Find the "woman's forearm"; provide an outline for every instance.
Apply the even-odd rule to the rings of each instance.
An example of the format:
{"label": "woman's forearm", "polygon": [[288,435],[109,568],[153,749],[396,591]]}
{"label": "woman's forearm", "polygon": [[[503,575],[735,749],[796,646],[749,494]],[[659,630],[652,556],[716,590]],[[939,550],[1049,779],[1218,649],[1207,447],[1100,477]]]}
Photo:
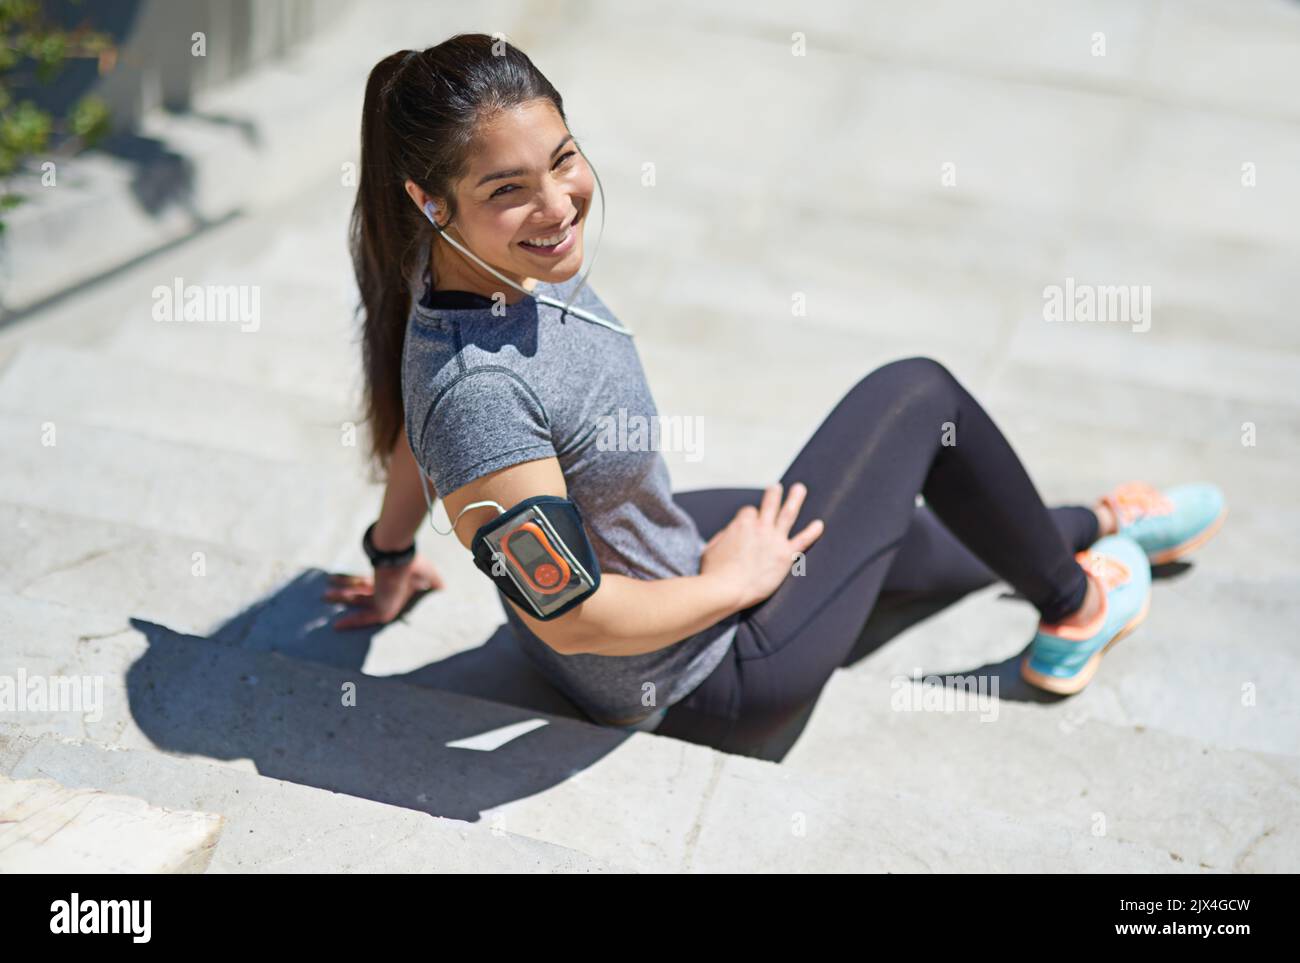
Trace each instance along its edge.
{"label": "woman's forearm", "polygon": [[[390,459],[388,480],[383,499],[379,518],[372,536],[376,547],[386,551],[400,550],[411,544],[428,511],[419,477],[419,470],[403,427]],[[429,498],[438,497],[429,483]]]}
{"label": "woman's forearm", "polygon": [[705,629],[741,608],[738,591],[715,575],[702,575],[646,580],[614,574],[603,574],[600,589],[574,611],[580,616],[572,624],[572,646],[569,652],[616,656],[638,655],[663,649]]}

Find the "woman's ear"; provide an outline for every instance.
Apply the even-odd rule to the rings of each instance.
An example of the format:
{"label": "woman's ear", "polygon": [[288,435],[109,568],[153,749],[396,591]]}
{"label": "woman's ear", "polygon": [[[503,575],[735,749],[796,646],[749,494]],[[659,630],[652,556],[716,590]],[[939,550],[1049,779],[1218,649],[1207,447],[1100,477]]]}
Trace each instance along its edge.
{"label": "woman's ear", "polygon": [[408,178],[404,184],[406,192],[419,210],[424,211],[426,203],[431,201],[433,202],[435,214],[441,214],[439,202],[427,194],[412,180]]}

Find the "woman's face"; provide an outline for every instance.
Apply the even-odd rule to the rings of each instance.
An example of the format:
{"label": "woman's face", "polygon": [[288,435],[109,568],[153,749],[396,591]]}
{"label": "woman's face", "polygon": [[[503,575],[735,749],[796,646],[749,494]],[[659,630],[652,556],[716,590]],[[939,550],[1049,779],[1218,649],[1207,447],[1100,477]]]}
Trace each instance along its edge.
{"label": "woman's face", "polygon": [[[480,130],[479,141],[466,174],[455,186],[459,208],[450,232],[459,242],[506,276],[521,284],[529,277],[557,284],[575,275],[583,264],[583,233],[594,186],[593,174],[551,101],[540,100],[500,113]],[[500,290],[501,282],[446,243],[435,246],[435,272],[439,288],[467,288],[472,282],[485,293]]]}

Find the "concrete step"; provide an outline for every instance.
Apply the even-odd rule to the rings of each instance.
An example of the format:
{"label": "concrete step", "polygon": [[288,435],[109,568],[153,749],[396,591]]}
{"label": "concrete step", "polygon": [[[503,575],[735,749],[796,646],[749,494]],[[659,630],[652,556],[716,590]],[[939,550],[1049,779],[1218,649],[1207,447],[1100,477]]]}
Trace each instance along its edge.
{"label": "concrete step", "polygon": [[495,827],[555,844],[636,870],[876,869],[880,870],[1034,868],[1067,871],[1167,868],[1168,856],[1145,847],[1096,838],[1052,821],[1017,818],[963,801],[884,790],[862,771],[812,774],[653,735],[623,733],[511,706],[190,637],[145,622],[121,623],[46,602],[0,598],[1,665],[21,666],[28,676],[87,676],[102,686],[102,699],[87,701],[94,711],[30,713],[20,720],[28,736],[47,734],[189,759],[467,822],[485,818]]}
{"label": "concrete step", "polygon": [[[157,752],[114,749],[55,736],[27,737],[10,725],[0,725],[0,770],[18,779],[51,775],[67,785],[94,787],[77,791],[77,797],[119,799],[99,792],[128,793],[165,808],[199,808],[221,814],[225,829],[207,852],[207,872],[423,872],[600,873],[620,870],[586,855],[484,824],[449,819],[197,761],[177,759]],[[0,835],[0,870],[16,870],[8,862]],[[87,845],[99,845],[106,837],[103,832],[92,834]],[[155,862],[161,855],[139,854]],[[129,837],[141,842],[141,830]]]}
{"label": "concrete step", "polygon": [[[574,718],[582,715],[525,657],[503,619],[495,591],[470,564],[462,546],[441,539],[420,548],[438,564],[447,586],[422,598],[403,617],[385,626],[339,632],[331,625],[345,607],[322,601],[329,573],[319,568],[303,568],[213,543],[31,507],[0,503],[0,529],[9,532],[8,550],[0,559],[0,592],[84,611],[92,623],[108,619],[123,627],[133,618],[166,626],[174,631],[261,651],[271,651],[432,688],[438,688]],[[369,567],[355,544],[333,570],[363,572]],[[192,554],[203,553],[203,575],[197,575]]]}
{"label": "concrete step", "polygon": [[[360,397],[360,356],[354,312],[357,300],[344,240],[335,232],[347,217],[349,199],[335,190],[337,177],[307,188],[308,195],[328,196],[327,204],[304,205],[299,197],[289,198],[272,209],[216,227],[187,244],[50,305],[35,319],[0,328],[0,362],[27,343],[81,348],[119,359],[154,364],[167,370],[315,400],[331,409]],[[259,320],[255,326],[232,321],[155,321],[156,289],[174,287],[177,277],[186,285],[258,285]]]}
{"label": "concrete step", "polygon": [[[998,809],[1020,819],[1051,820],[1076,832],[1103,831],[1109,838],[1141,844],[1185,865],[1221,871],[1283,871],[1300,861],[1300,835],[1293,815],[1300,810],[1300,762],[1295,715],[1286,688],[1270,681],[1267,669],[1287,660],[1278,640],[1261,640],[1258,653],[1239,643],[1221,653],[1202,651],[1188,625],[1207,618],[1208,599],[1220,604],[1233,593],[1212,590],[1200,604],[1189,598],[1183,611],[1157,600],[1145,625],[1109,653],[1096,680],[1083,693],[1065,700],[1041,695],[1018,680],[1018,659],[1027,638],[1024,606],[995,600],[996,589],[961,603],[833,676],[798,741],[781,764],[804,775],[871,773],[871,780],[922,796],[956,798],[974,807]],[[992,704],[967,696],[970,691],[994,692],[999,696]],[[909,680],[935,676],[937,688]],[[1244,700],[1246,682],[1258,689]]]}
{"label": "concrete step", "polygon": [[80,348],[33,344],[20,349],[0,374],[0,410],[60,426],[75,424],[121,431],[168,442],[256,456],[276,463],[304,463],[340,479],[363,468],[359,445],[346,445],[345,426],[356,420],[343,395],[332,405],[270,389],[241,385],[148,364],[132,358],[114,358],[107,364],[102,353]]}
{"label": "concrete step", "polygon": [[331,556],[337,545],[355,540],[354,527],[363,507],[373,514],[376,496],[370,485],[343,472],[323,472],[313,466],[278,463],[254,455],[205,447],[200,443],[165,442],[137,433],[67,421],[53,424],[53,445],[47,420],[38,414],[0,413],[0,446],[7,454],[6,471],[0,475],[0,502],[78,515],[108,523],[130,525],[181,538],[191,538],[292,562],[318,562]]}
{"label": "concrete step", "polygon": [[215,379],[252,389],[271,390],[283,395],[298,395],[332,411],[344,404],[356,405],[361,395],[360,352],[352,320],[355,303],[340,293],[331,296],[256,274],[260,289],[278,298],[295,298],[288,303],[274,301],[263,306],[260,324],[254,331],[231,323],[175,322],[159,323],[151,319],[148,302],[132,305],[102,346],[111,358],[128,358],[180,373]]}
{"label": "concrete step", "polygon": [[1149,615],[1138,630],[1108,652],[1094,680],[1083,692],[1063,700],[1031,688],[1020,679],[1018,663],[1036,626],[1036,613],[1004,585],[989,586],[915,623],[928,607],[920,603],[872,619],[847,672],[849,679],[862,677],[863,692],[842,694],[855,709],[867,701],[889,705],[894,680],[934,674],[996,679],[1002,704],[1029,708],[1077,720],[1090,719],[1129,729],[1157,730],[1216,749],[1243,750],[1300,759],[1300,713],[1282,682],[1300,672],[1300,656],[1286,627],[1300,617],[1300,580],[1288,575],[1270,581],[1199,571],[1199,566],[1155,578]]}
{"label": "concrete step", "polygon": [[[143,799],[91,789],[70,789],[49,778],[12,779],[0,774],[0,873],[146,873],[205,872],[223,826],[221,815],[189,810],[169,810],[149,805]],[[2,745],[6,737],[0,732],[0,756],[6,755]]]}
{"label": "concrete step", "polygon": [[[131,616],[170,626],[174,630],[206,637],[292,579],[296,569],[290,564],[229,548],[221,544],[53,510],[0,502],[0,529],[6,532],[6,552],[0,556],[0,593],[52,602],[88,612],[92,621],[112,617],[117,625],[125,625]],[[202,553],[203,569],[196,569],[194,553]]]}
{"label": "concrete step", "polygon": [[[316,189],[303,196],[324,199],[308,208],[291,205],[271,218],[260,214],[261,229],[248,222],[222,231],[199,257],[174,256],[151,273],[153,286],[116,301],[117,323],[100,335],[97,346],[113,358],[129,359],[258,391],[268,389],[306,399],[331,411],[347,404],[358,408],[362,383],[358,297],[345,240],[336,229],[347,220],[350,200],[336,191]],[[200,320],[156,320],[155,304],[165,306],[178,282],[185,288],[238,286],[245,307],[257,307],[251,319],[227,318],[205,309]]]}

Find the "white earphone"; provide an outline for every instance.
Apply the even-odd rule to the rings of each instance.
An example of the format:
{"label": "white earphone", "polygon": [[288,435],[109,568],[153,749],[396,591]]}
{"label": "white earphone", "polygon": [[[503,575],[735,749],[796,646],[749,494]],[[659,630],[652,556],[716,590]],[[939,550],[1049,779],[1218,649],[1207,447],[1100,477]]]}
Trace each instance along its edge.
{"label": "white earphone", "polygon": [[563,303],[546,295],[528,291],[487,264],[448,235],[443,226],[438,224],[437,218],[440,212],[431,200],[424,202],[423,211],[437,234],[462,253],[473,260],[500,280],[529,297],[560,309],[563,314],[567,313],[631,337],[634,333],[624,326],[581,309],[570,306],[585,283],[595,260],[603,233],[605,202],[603,188],[598,175],[588,159],[601,196],[601,220],[595,248],[590,261],[579,283],[570,295],[568,301]]}
{"label": "white earphone", "polygon": [[[632,337],[633,333],[630,329],[579,308],[571,307],[571,303],[585,284],[596,257],[603,232],[605,203],[603,187],[593,165],[592,169],[601,197],[601,219],[595,250],[579,284],[575,287],[567,302],[562,303],[558,299],[528,291],[500,273],[450,237],[436,219],[440,212],[431,200],[426,201],[422,209],[437,234],[462,253],[473,260],[500,280],[529,297],[560,309],[563,314],[571,314],[582,319]],[[451,535],[461,516],[471,509],[483,506],[495,506],[500,514],[506,510],[499,504],[492,501],[474,502],[464,508],[451,523],[450,528],[445,532],[438,529],[433,520],[433,504],[424,472],[421,467],[418,471],[428,510],[428,520],[431,528],[439,535]]]}

